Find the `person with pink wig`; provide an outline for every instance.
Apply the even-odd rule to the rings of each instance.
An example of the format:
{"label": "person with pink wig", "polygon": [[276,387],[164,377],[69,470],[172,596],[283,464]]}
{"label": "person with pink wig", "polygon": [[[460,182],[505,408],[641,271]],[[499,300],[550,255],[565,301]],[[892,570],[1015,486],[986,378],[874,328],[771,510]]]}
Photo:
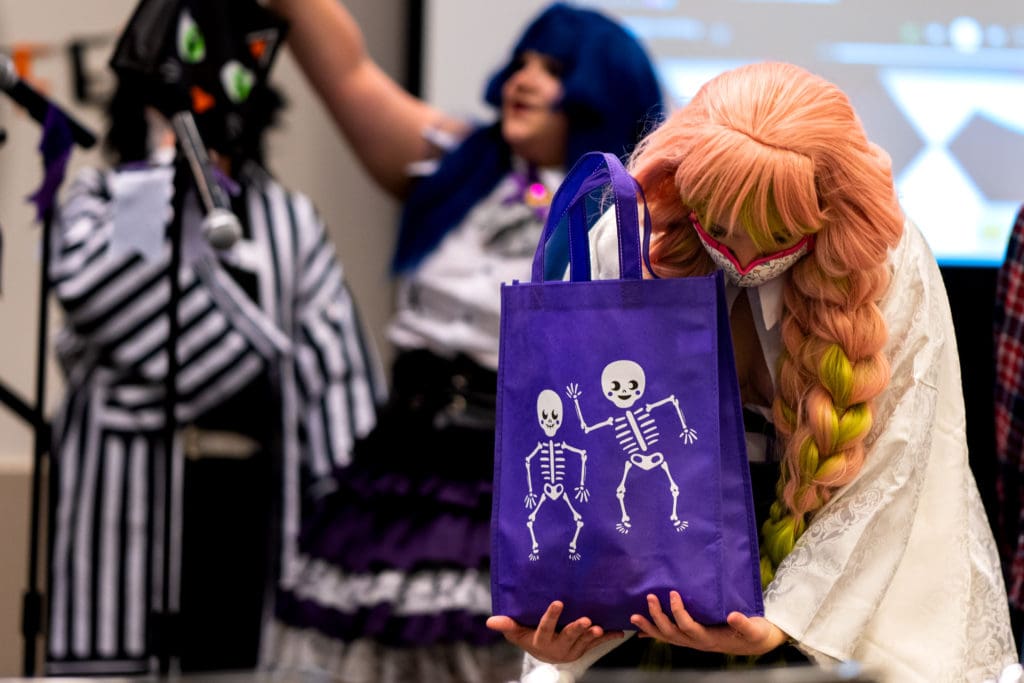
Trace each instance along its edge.
{"label": "person with pink wig", "polygon": [[[660,277],[685,277],[725,270],[740,388],[746,412],[763,423],[756,431],[747,419],[748,448],[761,527],[761,563],[765,608],[764,617],[732,613],[724,625],[694,623],[677,593],[647,597],[647,612],[630,618],[641,636],[700,651],[761,656],[789,643],[822,667],[854,660],[884,681],[992,681],[1017,660],[996,549],[968,461],[960,370],[949,305],[937,264],[921,234],[901,211],[887,153],[869,141],[846,95],[833,84],[790,63],[761,63],[736,68],[713,79],[642,142],[630,159],[630,169],[645,191],[653,222],[651,268]],[[585,617],[555,630],[562,604],[555,601],[535,629],[500,615],[488,624],[527,651],[527,670],[551,666],[567,681],[622,642],[623,632],[606,632]],[[596,277],[618,277],[614,233],[605,217],[592,229]]]}

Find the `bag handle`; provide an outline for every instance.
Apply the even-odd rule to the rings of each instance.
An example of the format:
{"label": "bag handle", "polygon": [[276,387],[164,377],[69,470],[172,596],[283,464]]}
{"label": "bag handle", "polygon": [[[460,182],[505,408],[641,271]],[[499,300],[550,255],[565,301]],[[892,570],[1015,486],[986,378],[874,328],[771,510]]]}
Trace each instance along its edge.
{"label": "bag handle", "polygon": [[[568,219],[568,261],[571,281],[587,281],[591,280],[589,242],[585,199],[593,190],[607,185],[611,186],[615,207],[619,255],[620,279],[638,280],[642,278],[641,258],[651,273],[648,252],[651,228],[650,217],[642,189],[634,178],[627,172],[619,158],[610,153],[590,152],[583,155],[572,168],[554,196],[533,263],[532,278],[534,282],[562,278],[562,272],[552,272],[546,265],[550,251],[558,250],[562,257],[555,267],[564,263],[566,257],[564,244],[552,244],[564,219]],[[642,246],[636,208],[638,196],[643,209],[644,227]]]}

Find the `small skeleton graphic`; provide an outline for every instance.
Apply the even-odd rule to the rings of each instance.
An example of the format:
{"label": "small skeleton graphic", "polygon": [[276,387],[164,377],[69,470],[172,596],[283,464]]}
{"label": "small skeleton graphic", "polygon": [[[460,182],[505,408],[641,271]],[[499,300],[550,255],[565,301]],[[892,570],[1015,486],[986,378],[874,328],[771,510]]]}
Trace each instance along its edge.
{"label": "small skeleton graphic", "polygon": [[578,399],[583,394],[576,383],[570,384],[566,390],[567,396],[573,400],[581,426],[585,433],[609,426],[613,426],[618,441],[627,457],[622,478],[616,490],[621,510],[621,520],[615,527],[623,534],[629,533],[631,526],[625,503],[627,478],[634,465],[646,471],[656,468],[663,470],[668,480],[673,503],[670,520],[678,532],[687,528],[689,522],[679,519],[677,511],[679,487],[672,477],[663,453],[649,451],[660,439],[659,430],[651,411],[655,408],[672,403],[678,416],[682,429],[679,436],[687,445],[697,440],[696,430],[688,427],[678,401],[674,395],[652,403],[632,408],[645,392],[645,372],[638,363],[628,360],[619,360],[608,364],[602,372],[601,381],[605,396],[617,407],[624,409],[624,414],[610,417],[593,425],[586,425]]}
{"label": "small skeleton graphic", "polygon": [[[565,453],[569,451],[579,455],[581,460],[581,472],[579,484],[574,490],[576,500],[586,502],[589,498],[589,493],[585,487],[587,454],[585,450],[574,448],[563,441],[559,443],[552,439],[562,424],[563,412],[562,400],[556,392],[546,389],[537,396],[537,415],[540,426],[549,439],[539,443],[525,460],[528,488],[525,503],[527,509],[534,508],[526,520],[532,542],[530,561],[539,559],[540,551],[534,528],[537,515],[547,499],[564,501],[570,512],[576,528],[568,547],[569,559],[578,561],[581,557],[577,550],[577,541],[584,524],[582,517],[574,507],[565,491],[564,483],[566,462]],[[539,498],[534,492],[531,469],[531,463],[538,455],[543,484],[543,495]]]}

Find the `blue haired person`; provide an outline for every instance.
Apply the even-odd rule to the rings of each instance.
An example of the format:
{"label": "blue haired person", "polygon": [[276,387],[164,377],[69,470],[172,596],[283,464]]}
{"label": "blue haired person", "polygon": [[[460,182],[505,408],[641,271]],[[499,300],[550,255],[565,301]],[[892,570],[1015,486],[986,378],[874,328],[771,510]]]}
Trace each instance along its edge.
{"label": "blue haired person", "polygon": [[289,46],[357,156],[380,186],[404,202],[393,266],[398,283],[396,309],[388,334],[397,351],[392,374],[392,395],[373,433],[358,445],[354,462],[339,478],[342,486],[320,505],[316,520],[303,531],[303,550],[316,560],[305,575],[309,589],[296,588],[294,600],[279,604],[272,657],[277,665],[327,668],[347,681],[502,681],[518,677],[522,655],[484,624],[491,609],[489,587],[489,537],[501,282],[528,278],[549,198],[575,160],[589,150],[625,155],[662,114],[661,90],[646,51],[626,30],[600,13],[559,3],[547,8],[527,26],[507,63],[488,82],[484,97],[500,112],[496,123],[474,126],[448,116],[403,90],[368,57],[360,30],[346,9],[334,0],[274,0],[269,4],[291,22]]}

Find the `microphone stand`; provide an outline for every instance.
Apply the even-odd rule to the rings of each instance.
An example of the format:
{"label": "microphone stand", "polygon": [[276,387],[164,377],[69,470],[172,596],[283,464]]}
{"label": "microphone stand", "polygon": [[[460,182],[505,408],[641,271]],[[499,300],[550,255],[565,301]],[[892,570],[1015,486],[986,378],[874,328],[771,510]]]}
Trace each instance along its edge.
{"label": "microphone stand", "polygon": [[168,674],[180,653],[180,594],[173,594],[171,588],[173,534],[175,454],[174,445],[178,423],[175,409],[178,399],[176,379],[180,365],[177,355],[177,344],[180,328],[178,313],[181,296],[181,287],[178,275],[182,260],[183,215],[187,191],[191,187],[197,191],[204,213],[201,229],[208,242],[216,249],[229,249],[241,236],[241,227],[236,216],[230,211],[230,200],[213,175],[205,147],[190,111],[185,110],[172,115],[171,122],[180,154],[176,164],[173,205],[174,216],[168,228],[171,250],[169,267],[168,334],[166,350],[168,360],[163,404],[164,424],[163,432],[165,491],[164,502],[162,592],[160,607],[150,615],[153,652],[156,656],[161,674]]}
{"label": "microphone stand", "polygon": [[[29,552],[27,586],[23,594],[21,630],[24,642],[22,669],[26,677],[34,677],[37,657],[37,641],[42,625],[43,597],[38,584],[39,562],[39,535],[43,461],[49,452],[51,439],[50,426],[45,417],[47,343],[49,322],[48,309],[50,290],[49,276],[51,237],[55,213],[52,202],[43,209],[41,239],[42,251],[39,275],[39,289],[35,378],[35,404],[28,403],[0,382],[0,402],[29,424],[33,432],[33,451],[30,496]],[[71,129],[80,132],[74,139],[80,146],[90,146],[96,139],[88,130],[63,113]],[[6,131],[0,130],[0,145],[6,138]]]}
{"label": "microphone stand", "polygon": [[165,346],[167,365],[164,386],[163,414],[164,420],[162,435],[164,489],[162,538],[153,542],[160,542],[162,547],[161,586],[161,599],[151,610],[149,631],[151,640],[150,651],[156,658],[160,674],[169,674],[180,653],[180,615],[178,611],[180,596],[172,592],[171,575],[175,567],[173,559],[175,502],[174,492],[175,462],[175,436],[178,426],[175,408],[178,401],[177,378],[180,366],[177,354],[177,340],[180,332],[179,309],[181,290],[179,275],[182,258],[183,213],[188,185],[187,181],[188,167],[180,156],[175,164],[173,206],[173,216],[167,228],[167,236],[170,243],[168,309],[168,334]]}
{"label": "microphone stand", "polygon": [[26,676],[34,676],[38,637],[42,629],[43,598],[38,585],[40,502],[42,486],[42,469],[45,457],[49,454],[51,437],[50,426],[45,417],[46,362],[48,331],[48,307],[50,292],[49,268],[50,264],[50,248],[54,210],[52,205],[44,210],[41,242],[43,246],[39,276],[39,290],[35,392],[36,399],[33,411],[33,458],[31,486],[28,583],[23,599],[22,631],[24,639],[23,669]]}

